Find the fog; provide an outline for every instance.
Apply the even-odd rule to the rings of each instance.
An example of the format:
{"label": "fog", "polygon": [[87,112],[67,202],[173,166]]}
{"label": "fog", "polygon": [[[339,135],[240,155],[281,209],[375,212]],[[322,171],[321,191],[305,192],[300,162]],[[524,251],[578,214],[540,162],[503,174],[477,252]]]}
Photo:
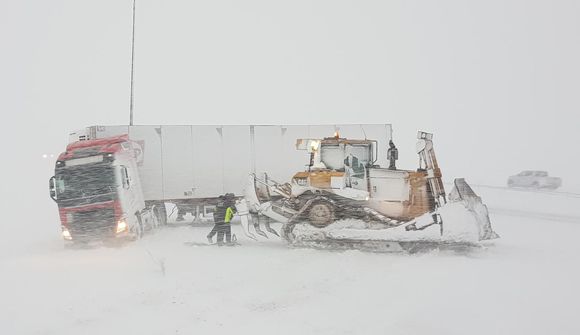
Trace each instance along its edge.
{"label": "fog", "polygon": [[[137,1],[135,81],[135,124],[165,124],[392,123],[403,165],[413,168],[416,164],[414,149],[415,130],[422,129],[435,132],[435,143],[446,177],[464,176],[478,182],[504,184],[506,176],[524,169],[544,169],[563,178],[565,187],[580,187],[575,171],[579,159],[572,148],[578,117],[580,78],[579,4],[574,1],[441,1],[436,3],[427,1],[295,1],[290,4],[276,4],[267,1],[192,3],[188,1],[142,1]],[[92,124],[128,124],[131,18],[131,1],[2,1],[1,107],[4,118],[3,144],[10,153],[34,163],[41,154],[62,152],[68,132]],[[8,138],[18,139],[18,145],[6,143]]]}
{"label": "fog", "polygon": [[[456,1],[395,0],[391,1],[233,1],[137,0],[135,55],[135,124],[309,124],[392,123],[402,168],[416,169],[415,137],[417,129],[433,132],[435,148],[446,181],[459,176],[474,184],[504,186],[508,176],[527,169],[544,170],[563,179],[563,191],[578,192],[580,188],[578,148],[574,147],[580,116],[580,2],[524,0]],[[17,241],[32,228],[58,237],[59,227],[57,207],[48,196],[48,178],[53,174],[55,157],[65,149],[70,131],[93,125],[120,125],[129,123],[129,94],[131,46],[131,0],[103,0],[0,0],[0,93],[2,172],[0,195],[3,217],[0,233]]]}

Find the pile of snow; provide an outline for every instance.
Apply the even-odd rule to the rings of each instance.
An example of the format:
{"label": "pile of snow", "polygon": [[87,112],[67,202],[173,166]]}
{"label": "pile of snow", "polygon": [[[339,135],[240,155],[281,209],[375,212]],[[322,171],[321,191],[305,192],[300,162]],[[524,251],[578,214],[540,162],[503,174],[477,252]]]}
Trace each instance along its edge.
{"label": "pile of snow", "polygon": [[[6,231],[0,238],[5,251],[0,254],[0,334],[56,334],[60,335],[137,333],[142,334],[409,334],[463,334],[478,335],[501,334],[580,334],[580,325],[577,321],[577,303],[580,299],[580,270],[578,266],[580,224],[556,219],[497,214],[491,208],[491,221],[502,238],[489,242],[487,246],[467,254],[437,251],[417,254],[376,254],[357,251],[333,252],[308,249],[289,249],[284,241],[274,237],[252,241],[243,236],[240,225],[232,226],[242,245],[238,247],[191,247],[183,244],[189,241],[203,242],[211,226],[190,226],[173,224],[149,234],[144,239],[121,248],[98,248],[83,250],[64,250],[58,232],[59,224],[55,206],[51,203],[50,212],[37,209],[38,218],[27,218],[5,223]],[[514,193],[497,191],[493,202],[515,203]],[[580,209],[580,201],[568,204]]]}

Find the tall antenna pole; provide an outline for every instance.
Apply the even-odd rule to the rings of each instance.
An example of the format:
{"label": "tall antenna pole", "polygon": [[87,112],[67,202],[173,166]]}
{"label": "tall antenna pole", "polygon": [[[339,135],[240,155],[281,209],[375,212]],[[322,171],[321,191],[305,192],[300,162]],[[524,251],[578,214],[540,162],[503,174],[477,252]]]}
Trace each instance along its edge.
{"label": "tall antenna pole", "polygon": [[133,0],[132,17],[132,30],[131,53],[131,63],[130,86],[130,120],[129,125],[133,126],[133,120],[134,98],[134,63],[135,29],[135,8],[136,0]]}

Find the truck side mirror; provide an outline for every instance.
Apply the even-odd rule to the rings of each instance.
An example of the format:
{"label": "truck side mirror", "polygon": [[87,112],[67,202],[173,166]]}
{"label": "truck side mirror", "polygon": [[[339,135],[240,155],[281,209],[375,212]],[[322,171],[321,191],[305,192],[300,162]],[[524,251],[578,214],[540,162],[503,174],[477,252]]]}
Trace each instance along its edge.
{"label": "truck side mirror", "polygon": [[56,203],[57,199],[57,195],[56,188],[55,178],[54,176],[49,179],[49,190],[50,196]]}

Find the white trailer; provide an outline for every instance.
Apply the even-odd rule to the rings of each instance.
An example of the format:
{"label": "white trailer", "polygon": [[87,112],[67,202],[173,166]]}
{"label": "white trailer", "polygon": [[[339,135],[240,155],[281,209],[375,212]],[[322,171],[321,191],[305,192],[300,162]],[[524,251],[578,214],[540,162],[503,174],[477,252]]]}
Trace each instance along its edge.
{"label": "white trailer", "polygon": [[[294,173],[304,168],[305,154],[295,150],[296,139],[332,137],[337,132],[343,137],[376,139],[378,143],[377,148],[385,148],[392,137],[392,128],[390,124],[337,124],[335,125],[150,125],[128,126],[91,126],[71,134],[68,141],[73,142],[108,138],[121,135],[128,135],[129,140],[138,145],[137,165],[144,199],[146,203],[172,202],[178,205],[181,215],[185,212],[190,212],[198,218],[206,212],[205,207],[211,208],[218,196],[228,192],[242,197],[248,174],[266,172],[272,180],[289,180]],[[386,151],[377,150],[378,164],[386,164]]]}

